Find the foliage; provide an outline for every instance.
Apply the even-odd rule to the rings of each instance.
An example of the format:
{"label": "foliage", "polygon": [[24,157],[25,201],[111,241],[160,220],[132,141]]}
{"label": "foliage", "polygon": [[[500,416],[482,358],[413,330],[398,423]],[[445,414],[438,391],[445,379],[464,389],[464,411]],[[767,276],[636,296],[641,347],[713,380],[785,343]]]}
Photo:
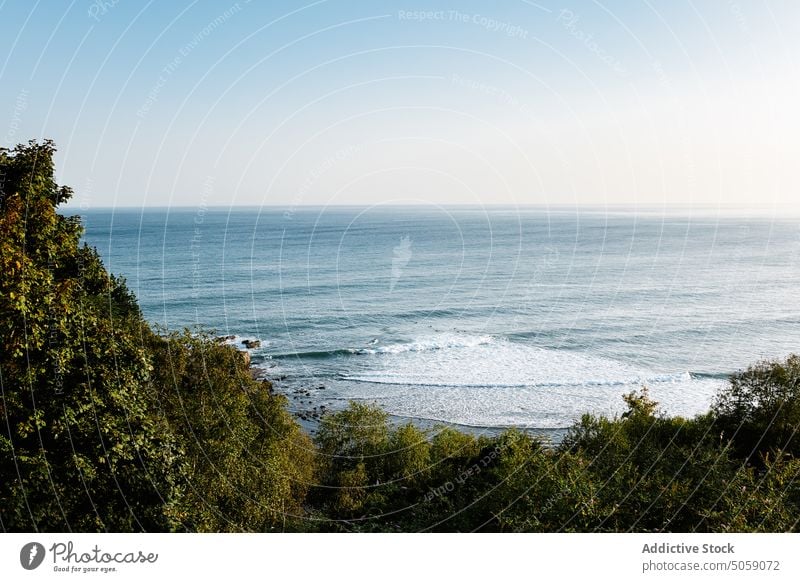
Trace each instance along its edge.
{"label": "foliage", "polygon": [[70,190],[56,185],[53,179],[53,143],[43,142],[0,152],[0,262],[0,380],[2,384],[0,450],[0,516],[5,530],[90,531],[162,530],[170,526],[164,509],[178,497],[173,478],[179,451],[162,421],[150,414],[147,393],[143,388],[152,369],[151,359],[137,339],[141,318],[122,280],[107,275],[95,250],[79,247],[80,222],[56,213],[56,205],[68,199]]}
{"label": "foliage", "polygon": [[185,466],[181,478],[182,495],[171,515],[185,529],[191,531],[263,531],[295,528],[302,510],[301,504],[313,475],[313,444],[286,412],[284,398],[271,396],[266,388],[252,378],[239,352],[228,346],[216,344],[211,338],[185,333],[163,337],[151,336],[149,350],[153,354],[155,370],[150,382],[159,411],[182,446]]}
{"label": "foliage", "polygon": [[314,467],[312,445],[285,410],[284,402],[251,378],[238,353],[207,338],[174,334],[160,338],[142,318],[136,299],[121,279],[107,273],[96,251],[79,244],[81,229],[79,220],[57,214],[55,206],[67,200],[71,192],[53,182],[53,143],[21,145],[9,152],[0,150],[0,337],[0,419],[0,527],[12,531],[131,531],[146,530],[241,531],[296,527]]}
{"label": "foliage", "polygon": [[794,355],[782,361],[761,362],[731,377],[729,388],[717,395],[713,409],[724,437],[731,440],[737,455],[759,464],[759,458],[767,453],[784,452],[800,458],[800,437],[797,433],[800,426],[800,356]]}

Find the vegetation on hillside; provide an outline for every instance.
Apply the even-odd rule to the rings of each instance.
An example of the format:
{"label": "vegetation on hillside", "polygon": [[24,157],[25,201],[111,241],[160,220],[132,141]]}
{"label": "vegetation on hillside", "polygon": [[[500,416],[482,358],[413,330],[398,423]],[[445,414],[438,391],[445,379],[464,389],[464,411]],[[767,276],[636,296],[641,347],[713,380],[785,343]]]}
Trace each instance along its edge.
{"label": "vegetation on hillside", "polygon": [[645,390],[625,396],[628,411],[617,419],[584,415],[556,448],[524,432],[510,430],[496,437],[477,437],[446,427],[424,431],[411,424],[392,426],[380,408],[356,403],[323,419],[313,442],[286,412],[286,400],[253,378],[238,352],[198,333],[158,333],[145,321],[125,281],[107,273],[96,251],[80,244],[81,223],[56,211],[72,192],[53,181],[53,143],[31,143],[0,153],[0,530],[11,531],[797,531],[800,512],[800,357],[761,363],[734,375],[707,414],[690,419],[663,416]]}

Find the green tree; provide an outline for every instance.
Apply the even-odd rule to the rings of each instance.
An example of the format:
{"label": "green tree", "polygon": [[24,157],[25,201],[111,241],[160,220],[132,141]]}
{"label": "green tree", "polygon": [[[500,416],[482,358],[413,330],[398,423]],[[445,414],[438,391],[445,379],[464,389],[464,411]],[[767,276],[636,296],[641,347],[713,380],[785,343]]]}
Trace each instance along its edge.
{"label": "green tree", "polygon": [[724,438],[730,440],[737,455],[761,466],[760,457],[768,453],[787,452],[797,459],[800,455],[800,356],[793,355],[782,361],[766,361],[755,364],[746,370],[733,375],[728,386],[719,392],[712,408]]}
{"label": "green tree", "polygon": [[731,457],[729,449],[718,437],[714,416],[709,414],[687,419],[656,414],[657,406],[645,391],[624,396],[629,409],[619,418],[611,419],[586,415],[571,430],[559,449],[577,456],[587,462],[586,469],[596,484],[595,496],[599,519],[584,524],[585,529],[603,531],[746,531],[748,514],[741,512],[741,493],[752,489],[752,472]]}
{"label": "green tree", "polygon": [[216,344],[210,337],[185,332],[169,334],[165,337],[151,336],[150,347],[155,366],[150,385],[162,416],[184,451],[180,501],[173,505],[171,515],[187,531],[263,531],[302,528],[303,504],[307,490],[314,478],[315,458],[313,444],[285,410],[285,398],[271,395],[266,385],[253,379],[241,353],[228,346]]}
{"label": "green tree", "polygon": [[141,317],[123,281],[108,275],[95,251],[79,245],[81,230],[79,219],[58,215],[55,207],[69,198],[71,191],[54,183],[53,142],[33,143],[0,152],[0,385],[2,389],[0,447],[0,516],[5,530],[92,531],[162,530],[171,527],[165,509],[177,495],[173,478],[179,452],[164,423],[151,414],[146,384],[153,366],[140,340]]}
{"label": "green tree", "polygon": [[384,478],[385,455],[389,446],[390,433],[385,412],[378,407],[351,401],[348,408],[322,418],[315,440],[318,447],[320,469],[319,476],[320,484],[315,499],[336,519],[344,519],[361,513],[380,493],[379,486]]}
{"label": "green tree", "polygon": [[0,526],[7,530],[135,531],[139,530],[252,531],[302,528],[303,502],[315,470],[314,446],[286,411],[284,398],[272,396],[267,386],[253,379],[239,352],[198,334],[156,335],[143,319],[135,298],[121,279],[107,273],[96,251],[78,243],[82,232],[79,219],[59,215],[55,209],[69,198],[71,190],[57,186],[53,179],[53,143],[31,144],[0,152],[0,269],[0,385],[2,389],[0,447]]}

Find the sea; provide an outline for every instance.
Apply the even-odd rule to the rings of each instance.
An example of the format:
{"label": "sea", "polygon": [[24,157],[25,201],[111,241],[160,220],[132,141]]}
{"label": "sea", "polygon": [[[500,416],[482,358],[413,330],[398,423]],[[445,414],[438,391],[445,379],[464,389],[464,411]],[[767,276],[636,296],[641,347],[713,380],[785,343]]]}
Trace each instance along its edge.
{"label": "sea", "polygon": [[215,207],[76,210],[83,217],[86,243],[97,248],[109,270],[126,278],[148,320],[162,329],[208,331],[243,349],[242,340],[261,340],[250,352],[254,366],[288,398],[290,410],[313,432],[318,417],[355,401],[376,403],[398,422],[410,421],[424,426],[453,425],[472,431],[494,431],[514,427],[560,436],[585,413],[613,416],[625,410],[622,395],[646,386],[664,414],[690,417],[707,411],[729,375],[763,359],[781,358],[800,349],[800,218],[791,215],[691,208],[559,207]]}

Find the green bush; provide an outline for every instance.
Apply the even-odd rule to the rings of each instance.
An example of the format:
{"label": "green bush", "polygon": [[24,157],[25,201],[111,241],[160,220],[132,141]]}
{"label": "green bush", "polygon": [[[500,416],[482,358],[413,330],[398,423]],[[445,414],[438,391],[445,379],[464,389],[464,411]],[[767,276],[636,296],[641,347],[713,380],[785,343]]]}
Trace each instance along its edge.
{"label": "green bush", "polygon": [[95,250],[79,245],[80,221],[57,214],[56,206],[70,198],[70,189],[58,187],[53,180],[53,143],[45,142],[0,151],[0,270],[0,383],[2,387],[0,449],[0,526],[7,531],[132,531],[149,530],[242,531],[305,527],[304,496],[314,477],[315,457],[313,445],[285,410],[285,401],[253,380],[237,351],[206,338],[186,334],[156,335],[142,318],[136,299],[121,279],[108,274]]}
{"label": "green bush", "polygon": [[183,494],[170,515],[187,531],[263,531],[299,528],[303,515],[302,503],[314,477],[314,455],[313,444],[286,411],[284,398],[272,396],[262,383],[254,381],[240,353],[228,346],[216,344],[211,338],[185,332],[164,337],[151,336],[150,350],[154,357],[155,368],[150,384],[159,411],[184,451],[180,483]]}
{"label": "green bush", "polygon": [[55,207],[69,198],[71,190],[56,185],[53,178],[53,143],[45,142],[0,151],[0,176],[4,177],[0,203],[0,380],[2,384],[0,450],[0,520],[4,529],[14,531],[128,531],[169,529],[168,507],[180,497],[175,482],[179,450],[164,421],[151,414],[146,388],[153,361],[139,339],[139,328],[143,323],[123,281],[107,275],[95,250],[79,246],[80,222],[58,215]]}
{"label": "green bush", "polygon": [[761,464],[760,457],[767,453],[786,452],[795,457],[800,457],[800,438],[797,433],[800,428],[800,356],[794,355],[782,361],[764,361],[732,376],[728,387],[717,395],[713,408],[723,437],[730,440],[737,456],[754,463]]}

